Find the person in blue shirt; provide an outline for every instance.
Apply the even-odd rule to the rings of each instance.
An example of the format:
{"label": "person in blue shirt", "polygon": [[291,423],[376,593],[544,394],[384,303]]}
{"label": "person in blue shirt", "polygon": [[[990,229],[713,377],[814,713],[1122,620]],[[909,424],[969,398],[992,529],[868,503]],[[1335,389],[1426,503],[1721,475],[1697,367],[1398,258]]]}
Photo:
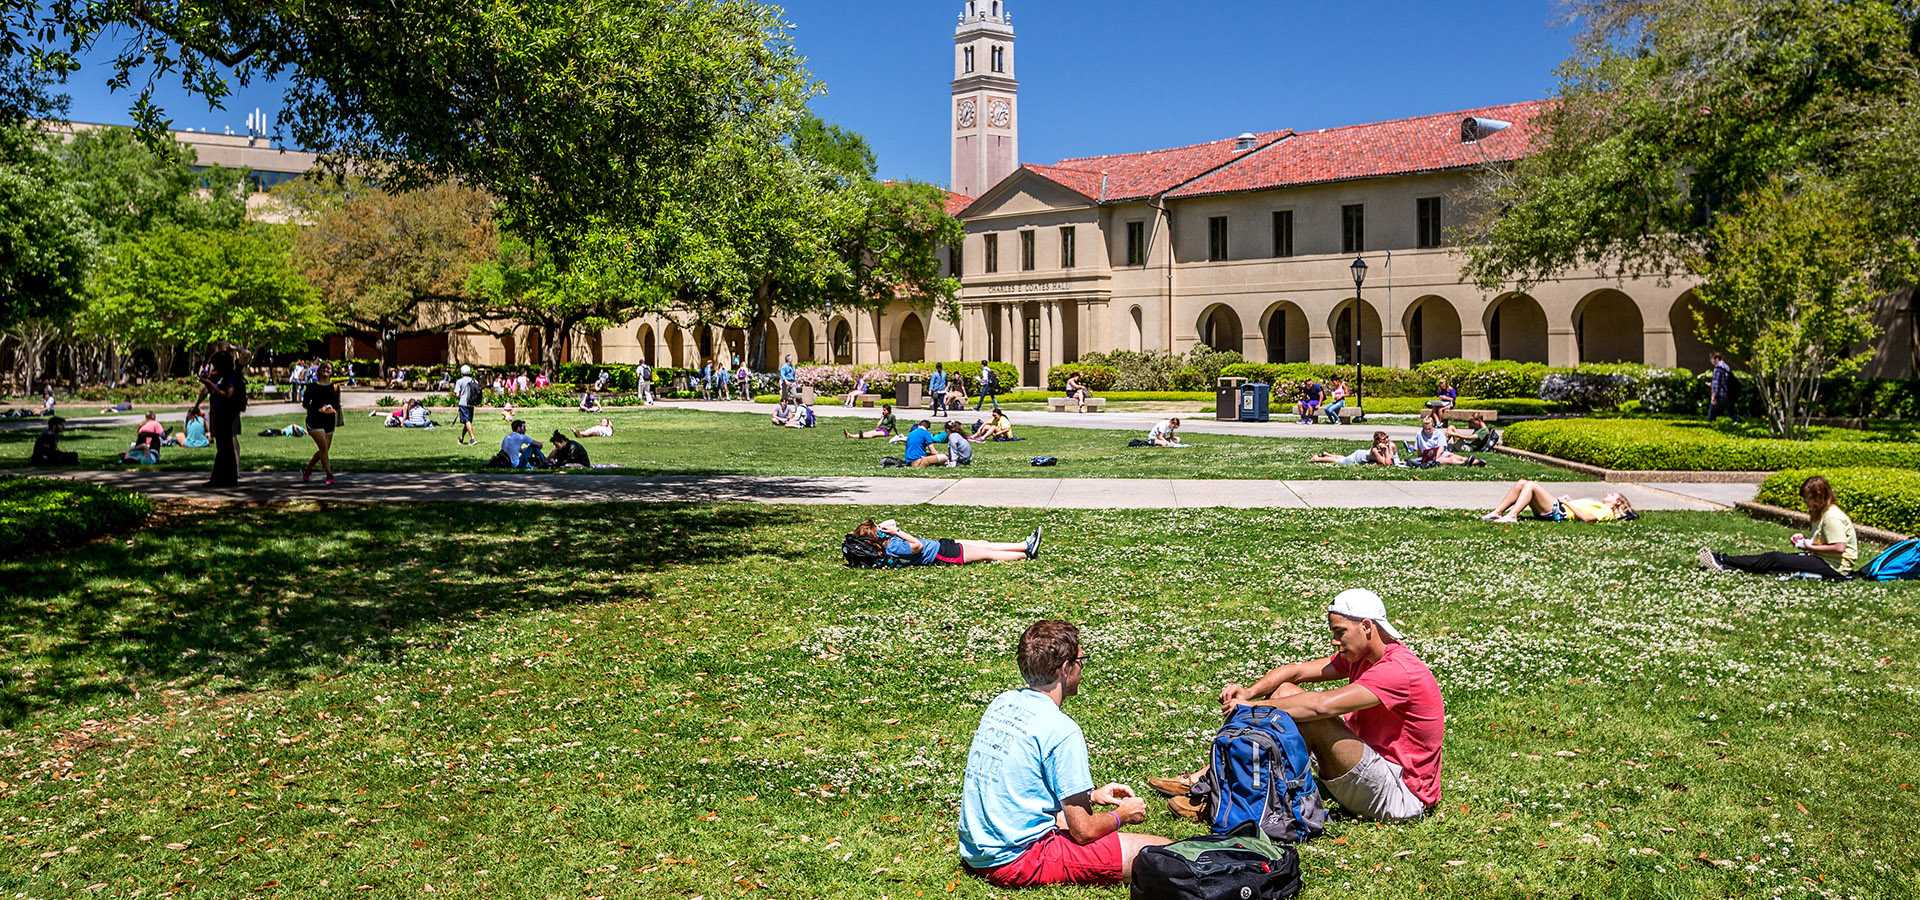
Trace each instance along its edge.
{"label": "person in blue shirt", "polygon": [[935,369],[929,379],[928,384],[928,389],[932,399],[932,416],[937,417],[946,417],[948,413],[946,401],[946,394],[948,386],[948,378],[941,363],[937,363]]}
{"label": "person in blue shirt", "polygon": [[533,440],[525,433],[526,423],[522,420],[516,420],[511,423],[510,432],[502,441],[501,452],[504,456],[507,467],[517,469],[547,468],[547,461],[542,451],[540,442]]}
{"label": "person in blue shirt", "polygon": [[1077,695],[1087,659],[1076,627],[1064,621],[1041,620],[1028,627],[1020,639],[1016,660],[1026,687],[1001,693],[987,706],[969,749],[957,830],[960,857],[968,873],[999,889],[1064,884],[1116,885],[1129,881],[1135,857],[1142,848],[1171,843],[1167,837],[1123,832],[1123,826],[1145,822],[1145,802],[1126,785],[1115,783],[1097,787],[1091,775],[1085,738],[1079,726],[1061,710],[1066,700]]}
{"label": "person in blue shirt", "polygon": [[1724,413],[1731,415],[1731,403],[1733,383],[1731,366],[1720,352],[1714,351],[1711,355],[1711,368],[1710,372],[1708,421],[1712,422],[1720,415]]}
{"label": "person in blue shirt", "polygon": [[890,559],[905,565],[963,565],[982,562],[1037,560],[1043,531],[1037,527],[1024,542],[997,542],[957,539],[921,539],[902,530],[895,521],[890,519],[877,524],[869,519],[855,528],[853,536],[864,539]]}
{"label": "person in blue shirt", "polygon": [[903,454],[904,461],[911,467],[920,468],[944,466],[948,458],[933,447],[935,440],[930,430],[930,420],[920,420],[908,433]]}
{"label": "person in blue shirt", "polygon": [[779,375],[781,383],[781,398],[786,399],[793,397],[797,390],[797,370],[794,364],[794,359],[792,355],[786,355],[779,371]]}

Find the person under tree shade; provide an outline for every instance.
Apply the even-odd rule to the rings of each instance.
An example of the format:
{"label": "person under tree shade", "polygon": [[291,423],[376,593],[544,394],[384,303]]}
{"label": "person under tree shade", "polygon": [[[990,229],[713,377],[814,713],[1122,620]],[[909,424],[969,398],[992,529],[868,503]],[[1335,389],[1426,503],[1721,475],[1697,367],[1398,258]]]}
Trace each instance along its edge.
{"label": "person under tree shade", "polygon": [[301,404],[306,411],[305,428],[317,447],[316,451],[303,468],[302,482],[309,481],[314,468],[319,467],[324,475],[324,484],[331,486],[335,481],[330,458],[331,444],[338,425],[341,399],[338,388],[332,383],[330,364],[321,361],[312,372],[314,379],[307,387]]}
{"label": "person under tree shade", "polygon": [[55,416],[48,419],[44,430],[36,436],[29,464],[36,466],[70,466],[78,464],[78,454],[72,451],[61,450],[58,445],[60,435],[65,431],[65,420],[61,417]]}
{"label": "person under tree shade", "polygon": [[195,405],[206,402],[209,413],[210,430],[216,450],[209,487],[229,487],[238,485],[238,438],[241,415],[246,407],[246,382],[234,350],[222,349],[215,353],[199,375],[203,390]]}
{"label": "person under tree shade", "polygon": [[1801,552],[1789,553],[1776,551],[1746,556],[1723,555],[1703,546],[1698,552],[1699,565],[1710,571],[1739,571],[1757,574],[1810,575],[1829,580],[1848,579],[1858,558],[1858,541],[1855,527],[1849,516],[1836,505],[1830,483],[1823,476],[1813,476],[1804,481],[1799,493],[1807,507],[1812,536],[1796,533],[1788,540]]}

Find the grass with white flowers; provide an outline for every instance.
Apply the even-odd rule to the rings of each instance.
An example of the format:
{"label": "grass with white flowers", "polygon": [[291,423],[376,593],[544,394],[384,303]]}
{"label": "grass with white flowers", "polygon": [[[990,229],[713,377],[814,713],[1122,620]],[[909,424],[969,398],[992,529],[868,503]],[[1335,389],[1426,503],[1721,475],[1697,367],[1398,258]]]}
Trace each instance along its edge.
{"label": "grass with white flowers", "polygon": [[[170,519],[167,526],[53,556],[0,563],[0,820],[0,893],[9,896],[420,896],[987,897],[996,893],[959,873],[952,826],[968,740],[987,699],[1018,681],[1010,645],[1035,617],[1081,622],[1090,654],[1083,692],[1066,706],[1088,732],[1096,777],[1133,783],[1193,765],[1216,724],[1211,700],[1221,682],[1328,649],[1320,610],[1344,586],[1374,587],[1440,679],[1449,709],[1443,804],[1429,821],[1390,828],[1343,820],[1302,852],[1311,897],[1913,897],[1919,890],[1920,597],[1913,586],[1790,582],[1695,570],[1695,547],[1750,550],[1777,544],[1783,529],[1720,513],[1652,513],[1634,524],[1490,526],[1465,513],[1429,511],[1086,512],[910,511],[902,525],[936,536],[1017,538],[1044,522],[1046,547],[1037,563],[887,571],[847,571],[836,556],[840,534],[876,509],[539,505],[252,507]],[[1122,898],[1123,890],[1052,890],[1018,896]],[[1143,830],[1192,833],[1156,806]]]}

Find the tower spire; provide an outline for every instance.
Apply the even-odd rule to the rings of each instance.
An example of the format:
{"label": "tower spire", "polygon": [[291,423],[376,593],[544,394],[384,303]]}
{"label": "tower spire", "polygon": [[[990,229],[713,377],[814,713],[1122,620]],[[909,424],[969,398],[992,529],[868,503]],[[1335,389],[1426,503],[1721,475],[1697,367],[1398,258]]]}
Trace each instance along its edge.
{"label": "tower spire", "polygon": [[952,84],[952,190],[977,197],[1011,174],[1018,167],[1018,85],[1014,70],[1014,34],[1012,18],[1004,0],[967,0],[955,31],[954,80]]}

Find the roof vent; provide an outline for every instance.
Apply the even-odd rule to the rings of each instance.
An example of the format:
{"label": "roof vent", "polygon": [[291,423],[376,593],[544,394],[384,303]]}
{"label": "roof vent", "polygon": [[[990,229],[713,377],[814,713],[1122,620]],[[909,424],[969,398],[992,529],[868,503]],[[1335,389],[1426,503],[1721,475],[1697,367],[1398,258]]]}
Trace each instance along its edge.
{"label": "roof vent", "polygon": [[1234,148],[1235,152],[1242,152],[1254,149],[1257,142],[1257,136],[1251,132],[1245,132],[1235,138]]}
{"label": "roof vent", "polygon": [[1460,140],[1464,143],[1471,143],[1511,127],[1512,123],[1507,121],[1481,117],[1470,116],[1463,120],[1461,127]]}

